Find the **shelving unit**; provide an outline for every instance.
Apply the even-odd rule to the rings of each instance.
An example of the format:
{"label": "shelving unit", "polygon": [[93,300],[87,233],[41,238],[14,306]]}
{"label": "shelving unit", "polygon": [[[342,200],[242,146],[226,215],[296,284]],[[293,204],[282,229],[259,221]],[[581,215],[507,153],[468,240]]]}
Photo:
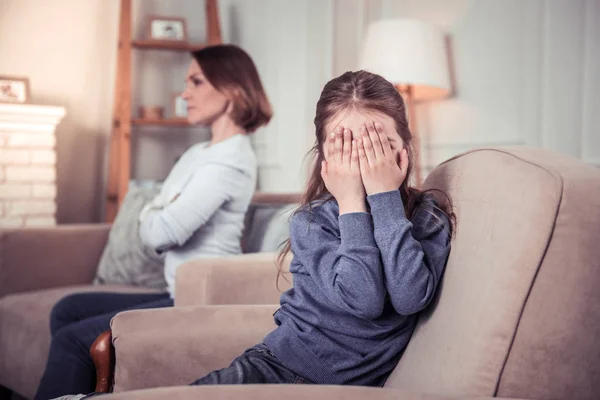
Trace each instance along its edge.
{"label": "shelving unit", "polygon": [[117,66],[113,112],[113,123],[110,142],[109,169],[106,196],[106,208],[105,219],[108,223],[113,221],[127,191],[130,178],[131,166],[131,141],[132,127],[139,126],[159,126],[180,127],[191,126],[185,118],[147,119],[132,118],[131,84],[131,55],[133,50],[154,50],[184,52],[194,51],[206,46],[221,43],[221,33],[218,13],[217,0],[205,0],[207,39],[207,43],[191,43],[179,41],[143,39],[133,39],[131,34],[132,20],[132,0],[121,0]]}
{"label": "shelving unit", "polygon": [[133,40],[131,43],[132,47],[137,49],[156,50],[180,51],[185,52],[199,50],[206,45],[196,45],[188,43],[183,43],[179,41],[153,40]]}
{"label": "shelving unit", "polygon": [[145,125],[164,126],[192,126],[188,122],[186,118],[176,118],[154,119],[143,119],[140,118],[136,119],[132,119],[131,124],[133,125],[137,125],[141,126]]}

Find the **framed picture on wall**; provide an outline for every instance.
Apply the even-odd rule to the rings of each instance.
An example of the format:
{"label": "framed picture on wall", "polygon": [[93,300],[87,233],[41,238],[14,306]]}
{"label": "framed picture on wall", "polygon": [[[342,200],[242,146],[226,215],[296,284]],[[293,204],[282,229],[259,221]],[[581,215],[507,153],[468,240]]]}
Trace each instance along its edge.
{"label": "framed picture on wall", "polygon": [[29,103],[30,101],[29,79],[27,78],[20,77],[0,76],[0,103]]}
{"label": "framed picture on wall", "polygon": [[172,105],[171,109],[173,117],[178,118],[183,118],[187,117],[187,101],[182,98],[181,93],[174,93],[172,96]]}
{"label": "framed picture on wall", "polygon": [[156,40],[179,41],[185,42],[188,40],[187,35],[187,30],[186,21],[184,18],[172,17],[148,16],[147,31],[146,35],[148,39]]}

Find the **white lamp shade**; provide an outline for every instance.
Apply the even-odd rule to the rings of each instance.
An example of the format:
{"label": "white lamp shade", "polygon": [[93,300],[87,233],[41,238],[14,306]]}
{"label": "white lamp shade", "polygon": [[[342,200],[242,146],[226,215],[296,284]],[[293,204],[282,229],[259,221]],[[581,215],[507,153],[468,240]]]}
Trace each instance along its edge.
{"label": "white lamp shade", "polygon": [[444,34],[434,26],[423,21],[411,19],[394,19],[378,21],[369,26],[362,50],[359,67],[367,71],[379,74],[395,85],[412,85],[414,100],[426,100],[446,97],[451,89],[449,73],[449,67]]}

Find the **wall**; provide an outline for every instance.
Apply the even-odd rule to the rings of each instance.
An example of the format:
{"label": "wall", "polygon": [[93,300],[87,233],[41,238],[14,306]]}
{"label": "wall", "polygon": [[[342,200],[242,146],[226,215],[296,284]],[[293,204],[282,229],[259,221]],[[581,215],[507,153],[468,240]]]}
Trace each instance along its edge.
{"label": "wall", "polygon": [[56,215],[58,222],[87,222],[99,220],[102,208],[107,136],[111,121],[117,24],[118,3],[114,1],[98,0],[0,0],[0,74],[29,77],[33,104],[64,106],[68,111],[56,131],[58,206]]}
{"label": "wall", "polygon": [[[254,141],[260,160],[260,189],[271,191],[301,190],[307,173],[303,158],[313,139],[312,119],[320,90],[326,81],[344,71],[356,69],[362,39],[369,22],[380,18],[415,17],[436,23],[451,35],[457,88],[456,97],[418,107],[419,132],[423,139],[423,159],[427,170],[454,154],[478,146],[524,144],[554,149],[600,165],[600,136],[595,131],[600,122],[600,75],[597,68],[600,58],[600,3],[596,0],[271,0],[219,0],[224,40],[246,47],[256,63],[276,113],[270,126],[256,133]],[[34,103],[65,106],[68,114],[57,129],[58,173],[58,222],[85,222],[101,220],[103,208],[108,136],[111,118],[119,2],[115,0],[0,0],[0,74],[21,75],[30,77]],[[163,178],[187,145],[207,137],[206,129],[142,129],[133,134],[133,171],[135,178]],[[134,114],[139,104],[161,104],[168,107],[172,93],[179,90],[189,57],[159,52],[139,52],[134,57]],[[191,40],[204,40],[204,6],[196,0],[134,0],[134,33],[140,36],[146,14],[186,15]]]}
{"label": "wall", "polygon": [[[57,220],[61,223],[98,221],[102,219],[107,165],[108,137],[110,130],[117,41],[119,2],[115,0],[55,0],[48,2],[41,0],[0,0],[0,74],[28,76],[30,80],[34,103],[65,106],[68,114],[57,129],[57,167],[58,201]],[[311,122],[320,89],[331,76],[329,65],[331,42],[321,40],[321,30],[327,30],[332,16],[331,1],[221,0],[219,4],[224,41],[241,44],[255,60],[276,113],[271,124],[256,134],[254,140],[260,163],[259,184],[261,190],[274,191],[301,190],[305,176],[303,157],[312,140]],[[137,129],[132,136],[132,175],[138,179],[163,179],[176,160],[190,144],[208,138],[208,132],[201,128],[167,129],[146,127]],[[169,110],[171,94],[182,89],[182,83],[190,57],[186,54],[151,51],[135,52],[133,60],[133,115],[141,104],[163,105]],[[201,43],[204,39],[204,6],[196,0],[134,0],[133,33],[138,37],[143,35],[146,15],[187,16],[189,40]]]}
{"label": "wall", "polygon": [[[436,24],[450,35],[457,88],[455,95],[450,99],[417,106],[417,121],[422,141],[423,159],[426,171],[453,155],[475,147],[487,146],[526,145],[543,147],[580,158],[587,162],[600,166],[600,135],[596,132],[600,117],[597,112],[600,106],[600,75],[598,71],[600,56],[600,2],[596,0],[502,0],[352,0],[354,7],[347,7],[346,0],[336,0],[334,15],[338,16],[333,40],[336,45],[335,75],[356,66],[365,27],[371,20],[402,17],[417,18]],[[348,31],[349,25],[359,27],[352,33]]]}

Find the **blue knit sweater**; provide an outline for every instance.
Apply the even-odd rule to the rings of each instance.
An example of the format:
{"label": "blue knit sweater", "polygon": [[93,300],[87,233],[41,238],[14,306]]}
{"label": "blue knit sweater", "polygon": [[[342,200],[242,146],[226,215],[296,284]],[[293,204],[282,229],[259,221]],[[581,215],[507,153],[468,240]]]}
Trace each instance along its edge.
{"label": "blue knit sweater", "polygon": [[323,203],[314,203],[312,209],[301,209],[291,220],[290,233],[293,258],[289,269],[293,274],[294,287],[281,295],[281,307],[275,314],[276,329],[265,338],[264,342],[283,364],[305,378],[320,384],[344,384],[382,386],[397,363],[412,334],[418,312],[426,307],[434,295],[442,274],[450,249],[450,222],[438,208],[432,196],[427,196],[417,209],[411,222],[406,218],[400,194],[398,190],[367,196],[370,213],[351,213],[340,216],[337,202],[333,199]]}

